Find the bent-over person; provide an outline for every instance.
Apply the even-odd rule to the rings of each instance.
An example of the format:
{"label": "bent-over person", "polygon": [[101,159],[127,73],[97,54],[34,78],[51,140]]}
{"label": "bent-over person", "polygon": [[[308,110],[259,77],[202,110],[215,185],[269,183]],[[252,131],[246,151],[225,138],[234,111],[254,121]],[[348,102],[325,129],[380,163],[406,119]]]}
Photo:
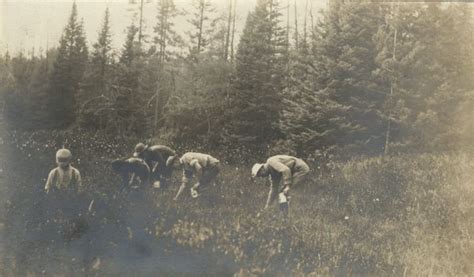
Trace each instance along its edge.
{"label": "bent-over person", "polygon": [[193,198],[197,198],[199,194],[198,190],[200,186],[209,184],[216,180],[216,178],[219,172],[219,160],[207,154],[188,152],[183,155],[179,160],[180,163],[183,167],[183,172],[182,183],[174,199],[176,201],[185,188],[189,186],[194,175],[198,181],[190,187],[190,193]]}
{"label": "bent-over person", "polygon": [[119,190],[120,193],[126,189],[131,187],[135,180],[138,180],[140,184],[145,186],[149,184],[150,172],[149,166],[147,164],[143,159],[133,157],[124,160],[120,160],[120,159],[112,161],[111,166],[114,171],[120,176],[122,180],[120,189]]}
{"label": "bent-over person", "polygon": [[288,213],[288,205],[290,188],[292,188],[296,185],[302,182],[303,178],[310,170],[308,165],[301,159],[286,155],[278,155],[271,157],[264,163],[256,163],[252,168],[252,178],[259,177],[268,177],[270,184],[270,189],[265,206],[266,210],[269,206],[278,196],[281,210],[286,214]]}
{"label": "bent-over person", "polygon": [[147,146],[142,143],[138,143],[135,148],[133,156],[144,159],[148,165],[151,171],[151,177],[155,188],[166,187],[170,180],[172,175],[173,169],[173,165],[177,156],[175,151],[169,147],[164,145],[159,145]]}

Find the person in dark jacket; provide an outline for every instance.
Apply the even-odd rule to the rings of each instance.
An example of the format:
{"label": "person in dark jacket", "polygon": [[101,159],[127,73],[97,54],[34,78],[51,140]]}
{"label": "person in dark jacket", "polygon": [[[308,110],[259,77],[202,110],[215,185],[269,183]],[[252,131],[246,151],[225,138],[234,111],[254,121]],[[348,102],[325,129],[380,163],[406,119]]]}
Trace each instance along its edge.
{"label": "person in dark jacket", "polygon": [[258,177],[267,177],[270,182],[270,189],[265,206],[266,210],[272,202],[278,197],[280,205],[280,209],[286,214],[288,213],[288,209],[289,193],[290,189],[301,182],[306,174],[310,171],[309,166],[302,160],[298,158],[286,155],[278,155],[271,157],[264,163],[258,163],[253,165],[251,173],[253,178]]}
{"label": "person in dark jacket", "polygon": [[170,180],[172,175],[173,169],[173,165],[177,157],[176,152],[168,146],[160,145],[147,146],[142,143],[136,145],[134,154],[132,155],[135,157],[144,159],[148,165],[151,171],[151,177],[155,188],[166,187]]}
{"label": "person in dark jacket", "polygon": [[150,174],[150,169],[146,162],[142,159],[133,157],[124,160],[120,160],[120,159],[112,161],[111,165],[113,170],[120,176],[121,176],[122,180],[120,191],[121,193],[125,189],[131,186],[136,179],[138,179],[140,184],[144,184],[145,185],[149,184]]}

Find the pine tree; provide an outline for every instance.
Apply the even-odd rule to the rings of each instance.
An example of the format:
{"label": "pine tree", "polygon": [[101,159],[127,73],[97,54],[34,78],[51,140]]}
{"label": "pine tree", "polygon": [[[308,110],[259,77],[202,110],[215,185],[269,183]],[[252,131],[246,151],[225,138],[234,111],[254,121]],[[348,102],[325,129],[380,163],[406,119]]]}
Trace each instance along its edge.
{"label": "pine tree", "polygon": [[281,107],[282,80],[281,75],[285,67],[282,57],[282,48],[287,49],[280,43],[286,41],[286,35],[283,30],[278,24],[280,17],[275,1],[259,0],[254,11],[249,14],[238,48],[236,56],[236,71],[233,91],[229,103],[229,116],[231,121],[228,132],[230,139],[260,148],[279,135],[277,125],[279,120]]}
{"label": "pine tree", "polygon": [[302,47],[294,53],[294,61],[291,67],[291,77],[290,86],[285,98],[286,107],[281,123],[281,127],[288,140],[296,147],[295,151],[302,155],[310,155],[317,151],[329,151],[334,150],[336,146],[356,146],[360,150],[381,151],[383,138],[383,123],[381,115],[384,99],[383,95],[384,91],[372,74],[376,69],[375,58],[375,44],[372,39],[377,31],[376,27],[383,17],[379,6],[374,4],[344,4],[335,1],[326,12],[324,19],[314,34],[311,48]]}
{"label": "pine tree", "polygon": [[[444,8],[435,2],[428,5],[422,4],[407,6],[400,5],[400,15],[397,20],[392,16],[388,16],[385,24],[381,26],[377,36],[378,48],[378,56],[377,61],[380,65],[380,70],[376,72],[380,79],[391,84],[394,88],[393,95],[386,99],[386,105],[391,125],[391,133],[387,145],[398,144],[415,147],[419,150],[439,148],[441,146],[450,147],[449,141],[454,141],[459,139],[458,127],[455,123],[458,115],[460,106],[468,99],[469,91],[473,90],[472,78],[468,75],[472,70],[472,50],[469,50],[469,31],[472,26],[469,9],[459,8],[463,5],[452,5],[448,8]],[[396,59],[393,59],[393,44],[396,36]],[[399,28],[399,35],[395,36],[394,21]]]}
{"label": "pine tree", "polygon": [[194,12],[191,14],[191,18],[187,21],[193,26],[193,30],[188,33],[190,39],[192,44],[190,47],[190,56],[195,57],[199,56],[209,45],[213,37],[214,30],[216,26],[216,23],[219,18],[214,18],[213,13],[215,12],[215,8],[209,0],[194,0],[193,3]]}
{"label": "pine tree", "polygon": [[76,104],[76,96],[79,90],[88,57],[88,52],[84,34],[82,21],[78,20],[77,8],[75,3],[73,3],[71,14],[67,25],[61,37],[57,56],[52,71],[50,79],[51,93],[49,104],[51,111],[51,122],[57,126],[67,126],[74,122],[75,118]]}
{"label": "pine tree", "polygon": [[127,30],[127,36],[119,60],[115,84],[116,83],[115,89],[114,109],[116,113],[115,117],[117,120],[116,126],[117,130],[120,134],[129,133],[133,133],[143,125],[144,121],[144,115],[143,106],[144,97],[140,93],[140,77],[144,69],[144,56],[139,42],[137,37],[139,29],[132,23]]}
{"label": "pine tree", "polygon": [[138,48],[136,40],[136,36],[138,31],[138,28],[132,23],[127,29],[126,41],[125,42],[123,46],[119,60],[120,62],[121,63],[127,66],[130,66],[135,59],[139,56],[140,52]]}
{"label": "pine tree", "polygon": [[112,41],[110,27],[111,29],[110,22],[109,8],[106,8],[102,25],[97,42],[93,46],[93,50],[91,56],[91,67],[89,73],[91,74],[91,78],[94,85],[94,91],[98,91],[100,93],[104,93],[106,86],[108,72],[110,68],[112,61]]}
{"label": "pine tree", "polygon": [[47,98],[48,100],[49,83],[44,81],[48,79],[48,72],[49,64],[48,60],[44,57],[40,57],[35,64],[31,76],[28,89],[29,96],[28,99],[29,121],[31,123],[30,127],[37,127],[44,126],[48,119]]}
{"label": "pine tree", "polygon": [[7,94],[13,91],[15,83],[14,76],[12,75],[11,68],[11,59],[9,53],[7,49],[4,56],[0,58],[0,104],[1,110],[0,112],[4,113],[5,112],[6,98]]}
{"label": "pine tree", "polygon": [[159,0],[157,8],[157,23],[154,28],[155,36],[155,43],[158,47],[157,54],[161,63],[165,63],[171,56],[174,49],[182,45],[182,39],[180,35],[176,32],[174,25],[174,21],[176,16],[180,14],[173,1],[174,0]]}

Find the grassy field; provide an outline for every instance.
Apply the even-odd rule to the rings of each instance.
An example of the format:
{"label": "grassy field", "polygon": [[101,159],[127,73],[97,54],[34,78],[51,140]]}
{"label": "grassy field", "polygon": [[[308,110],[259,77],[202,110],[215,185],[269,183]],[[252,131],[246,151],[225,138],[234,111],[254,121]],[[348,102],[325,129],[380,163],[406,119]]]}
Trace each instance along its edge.
{"label": "grassy field", "polygon": [[[297,275],[446,276],[472,276],[474,255],[474,161],[470,156],[459,154],[425,154],[367,158],[341,162],[328,162],[323,165],[313,164],[308,183],[293,189],[290,219],[280,218],[276,207],[262,212],[268,189],[263,181],[252,182],[249,177],[250,162],[244,165],[223,164],[221,175],[222,186],[207,188],[198,199],[184,197],[178,202],[171,201],[179,185],[180,172],[175,172],[173,185],[164,191],[148,188],[118,195],[119,180],[110,170],[110,160],[130,154],[135,141],[113,139],[82,133],[12,133],[4,135],[1,150],[3,171],[1,180],[4,203],[2,211],[2,276],[48,275],[59,276],[79,275],[100,276],[108,275],[135,276],[163,274],[184,275]],[[54,165],[54,152],[65,140],[75,156],[75,165],[82,173],[86,190],[83,196],[67,203],[85,211],[90,201],[94,199],[94,213],[83,216],[80,226],[71,232],[48,222],[50,211],[59,204],[41,191],[47,174]],[[223,160],[220,153],[210,153]]]}

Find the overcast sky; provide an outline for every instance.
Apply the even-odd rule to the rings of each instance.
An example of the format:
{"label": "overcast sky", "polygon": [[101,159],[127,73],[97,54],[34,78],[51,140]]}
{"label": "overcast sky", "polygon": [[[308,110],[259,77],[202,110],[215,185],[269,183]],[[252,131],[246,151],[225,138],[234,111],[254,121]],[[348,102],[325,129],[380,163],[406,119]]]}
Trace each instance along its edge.
{"label": "overcast sky", "polygon": [[[36,52],[41,48],[45,49],[47,44],[51,47],[57,45],[70,13],[73,0],[0,0],[0,53],[4,53],[7,48],[12,54],[22,50],[27,54],[34,46]],[[76,0],[79,17],[84,19],[85,28],[87,39],[90,44],[96,41],[99,28],[103,19],[104,10],[108,6],[110,10],[114,46],[119,49],[123,43],[125,36],[125,29],[130,24],[133,14],[130,10],[133,6],[137,10],[137,5],[130,5],[128,0]],[[237,30],[240,34],[248,12],[254,9],[256,0],[237,0]],[[295,0],[298,8],[299,28],[302,28],[302,24],[306,2],[308,2],[308,11],[311,4],[315,13],[326,6],[326,0]],[[150,33],[155,22],[156,6],[156,0],[146,0],[144,16],[146,25],[146,33]],[[193,0],[174,0],[179,9],[189,9]],[[225,11],[229,0],[211,0],[217,7],[219,11]],[[188,27],[185,17],[178,19],[177,26],[181,32]],[[290,21],[294,24],[294,0],[289,0],[291,4],[291,9]],[[281,2],[286,4],[288,0],[282,0]]]}

